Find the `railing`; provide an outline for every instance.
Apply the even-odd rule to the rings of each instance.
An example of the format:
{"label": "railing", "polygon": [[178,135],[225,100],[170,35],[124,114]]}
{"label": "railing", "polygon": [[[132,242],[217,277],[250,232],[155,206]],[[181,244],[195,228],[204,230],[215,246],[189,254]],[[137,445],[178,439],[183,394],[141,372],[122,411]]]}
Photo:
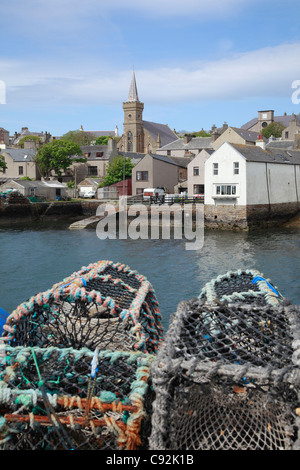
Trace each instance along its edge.
{"label": "railing", "polygon": [[202,196],[193,197],[189,197],[177,195],[166,195],[168,194],[161,196],[151,196],[150,199],[150,204],[172,204],[177,203],[181,204],[196,203],[204,203],[204,195]]}

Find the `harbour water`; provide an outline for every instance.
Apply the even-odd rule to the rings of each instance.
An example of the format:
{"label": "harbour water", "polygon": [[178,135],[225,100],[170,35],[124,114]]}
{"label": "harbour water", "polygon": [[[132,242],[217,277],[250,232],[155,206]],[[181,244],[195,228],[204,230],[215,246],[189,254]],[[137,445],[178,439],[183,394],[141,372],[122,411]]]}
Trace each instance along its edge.
{"label": "harbour water", "polygon": [[1,262],[0,283],[1,288],[0,307],[10,313],[21,303],[37,293],[48,289],[55,283],[90,263],[105,259],[126,264],[148,278],[155,290],[159,301],[164,327],[167,328],[170,316],[176,309],[179,301],[197,297],[205,283],[213,278],[230,270],[245,269],[256,269],[272,281],[282,294],[296,304],[300,304],[300,280],[299,276],[300,254],[299,228],[258,230],[254,232],[205,231],[203,248],[198,251],[185,250],[185,240],[118,240],[99,240],[95,230],[85,230],[71,231],[66,224],[49,223],[24,226],[0,227]]}

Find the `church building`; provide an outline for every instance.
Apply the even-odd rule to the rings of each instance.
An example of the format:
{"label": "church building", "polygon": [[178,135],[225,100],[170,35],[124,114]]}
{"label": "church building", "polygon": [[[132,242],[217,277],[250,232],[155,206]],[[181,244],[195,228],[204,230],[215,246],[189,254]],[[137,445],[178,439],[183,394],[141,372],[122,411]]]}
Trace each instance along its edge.
{"label": "church building", "polygon": [[166,145],[178,139],[177,135],[170,129],[168,125],[151,122],[143,120],[144,103],[139,100],[134,70],[133,72],[127,101],[123,103],[124,117],[123,130],[123,134],[118,143],[118,149],[120,152],[147,153],[154,153],[155,155],[157,149]]}

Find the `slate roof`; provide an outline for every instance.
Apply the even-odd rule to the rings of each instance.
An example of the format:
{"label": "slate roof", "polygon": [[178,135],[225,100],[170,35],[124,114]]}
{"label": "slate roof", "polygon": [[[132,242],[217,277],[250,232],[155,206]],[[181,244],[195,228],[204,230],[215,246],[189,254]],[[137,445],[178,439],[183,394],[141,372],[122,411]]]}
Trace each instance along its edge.
{"label": "slate roof", "polygon": [[159,134],[161,142],[161,147],[166,145],[178,139],[177,135],[172,131],[168,125],[142,120],[143,126],[144,128],[155,140],[156,141]]}
{"label": "slate roof", "polygon": [[5,148],[7,149],[3,150],[1,154],[5,156],[7,154],[9,154],[14,161],[19,162],[33,161],[37,151],[33,149],[25,149]]}
{"label": "slate roof", "polygon": [[265,150],[258,146],[252,146],[233,144],[229,144],[245,157],[247,161],[267,163],[293,164],[300,165],[300,151],[294,150],[290,150],[274,148],[270,148]]}
{"label": "slate roof", "polygon": [[266,144],[266,148],[273,148],[286,149],[293,150],[294,148],[294,141],[292,140],[271,140]]}
{"label": "slate roof", "polygon": [[[106,160],[104,159],[109,159],[111,153],[112,152],[108,150],[108,146],[106,145],[93,145],[87,146],[80,146],[81,150],[82,150],[83,154],[87,153],[91,154],[88,157],[88,161],[93,160],[97,160],[97,162],[100,158]],[[96,157],[97,152],[103,152],[103,157]]]}
{"label": "slate roof", "polygon": [[171,142],[169,144],[162,146],[161,144],[160,150],[199,150],[212,148],[212,141],[211,137],[194,137],[187,143],[185,143],[183,138],[176,138],[176,140]]}
{"label": "slate roof", "polygon": [[[256,142],[257,138],[261,134],[255,131],[251,131],[240,128],[232,127],[230,126],[231,130],[232,129],[241,137],[247,142]],[[267,139],[263,138],[264,141]]]}

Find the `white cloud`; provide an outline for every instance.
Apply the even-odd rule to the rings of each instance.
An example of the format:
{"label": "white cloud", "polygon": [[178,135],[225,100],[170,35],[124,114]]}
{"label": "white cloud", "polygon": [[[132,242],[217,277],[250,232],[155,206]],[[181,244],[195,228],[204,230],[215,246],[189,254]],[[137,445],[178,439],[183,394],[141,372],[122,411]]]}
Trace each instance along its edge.
{"label": "white cloud", "polygon": [[[292,81],[300,78],[300,67],[297,59],[300,55],[300,43],[295,43],[266,48],[236,55],[226,59],[189,64],[176,68],[164,68],[148,70],[135,70],[140,98],[143,102],[153,103],[163,103],[191,101],[223,100],[242,99],[254,97],[269,97],[289,96]],[[38,67],[32,62],[6,62],[1,79],[5,81],[7,88],[7,103],[16,102],[29,103],[33,100],[42,104],[54,102],[64,103],[99,104],[111,104],[126,100],[131,76],[131,70],[120,71],[115,68],[104,67],[96,64],[83,64],[80,73],[76,64],[39,62]],[[88,71],[85,75],[84,70]]]}

